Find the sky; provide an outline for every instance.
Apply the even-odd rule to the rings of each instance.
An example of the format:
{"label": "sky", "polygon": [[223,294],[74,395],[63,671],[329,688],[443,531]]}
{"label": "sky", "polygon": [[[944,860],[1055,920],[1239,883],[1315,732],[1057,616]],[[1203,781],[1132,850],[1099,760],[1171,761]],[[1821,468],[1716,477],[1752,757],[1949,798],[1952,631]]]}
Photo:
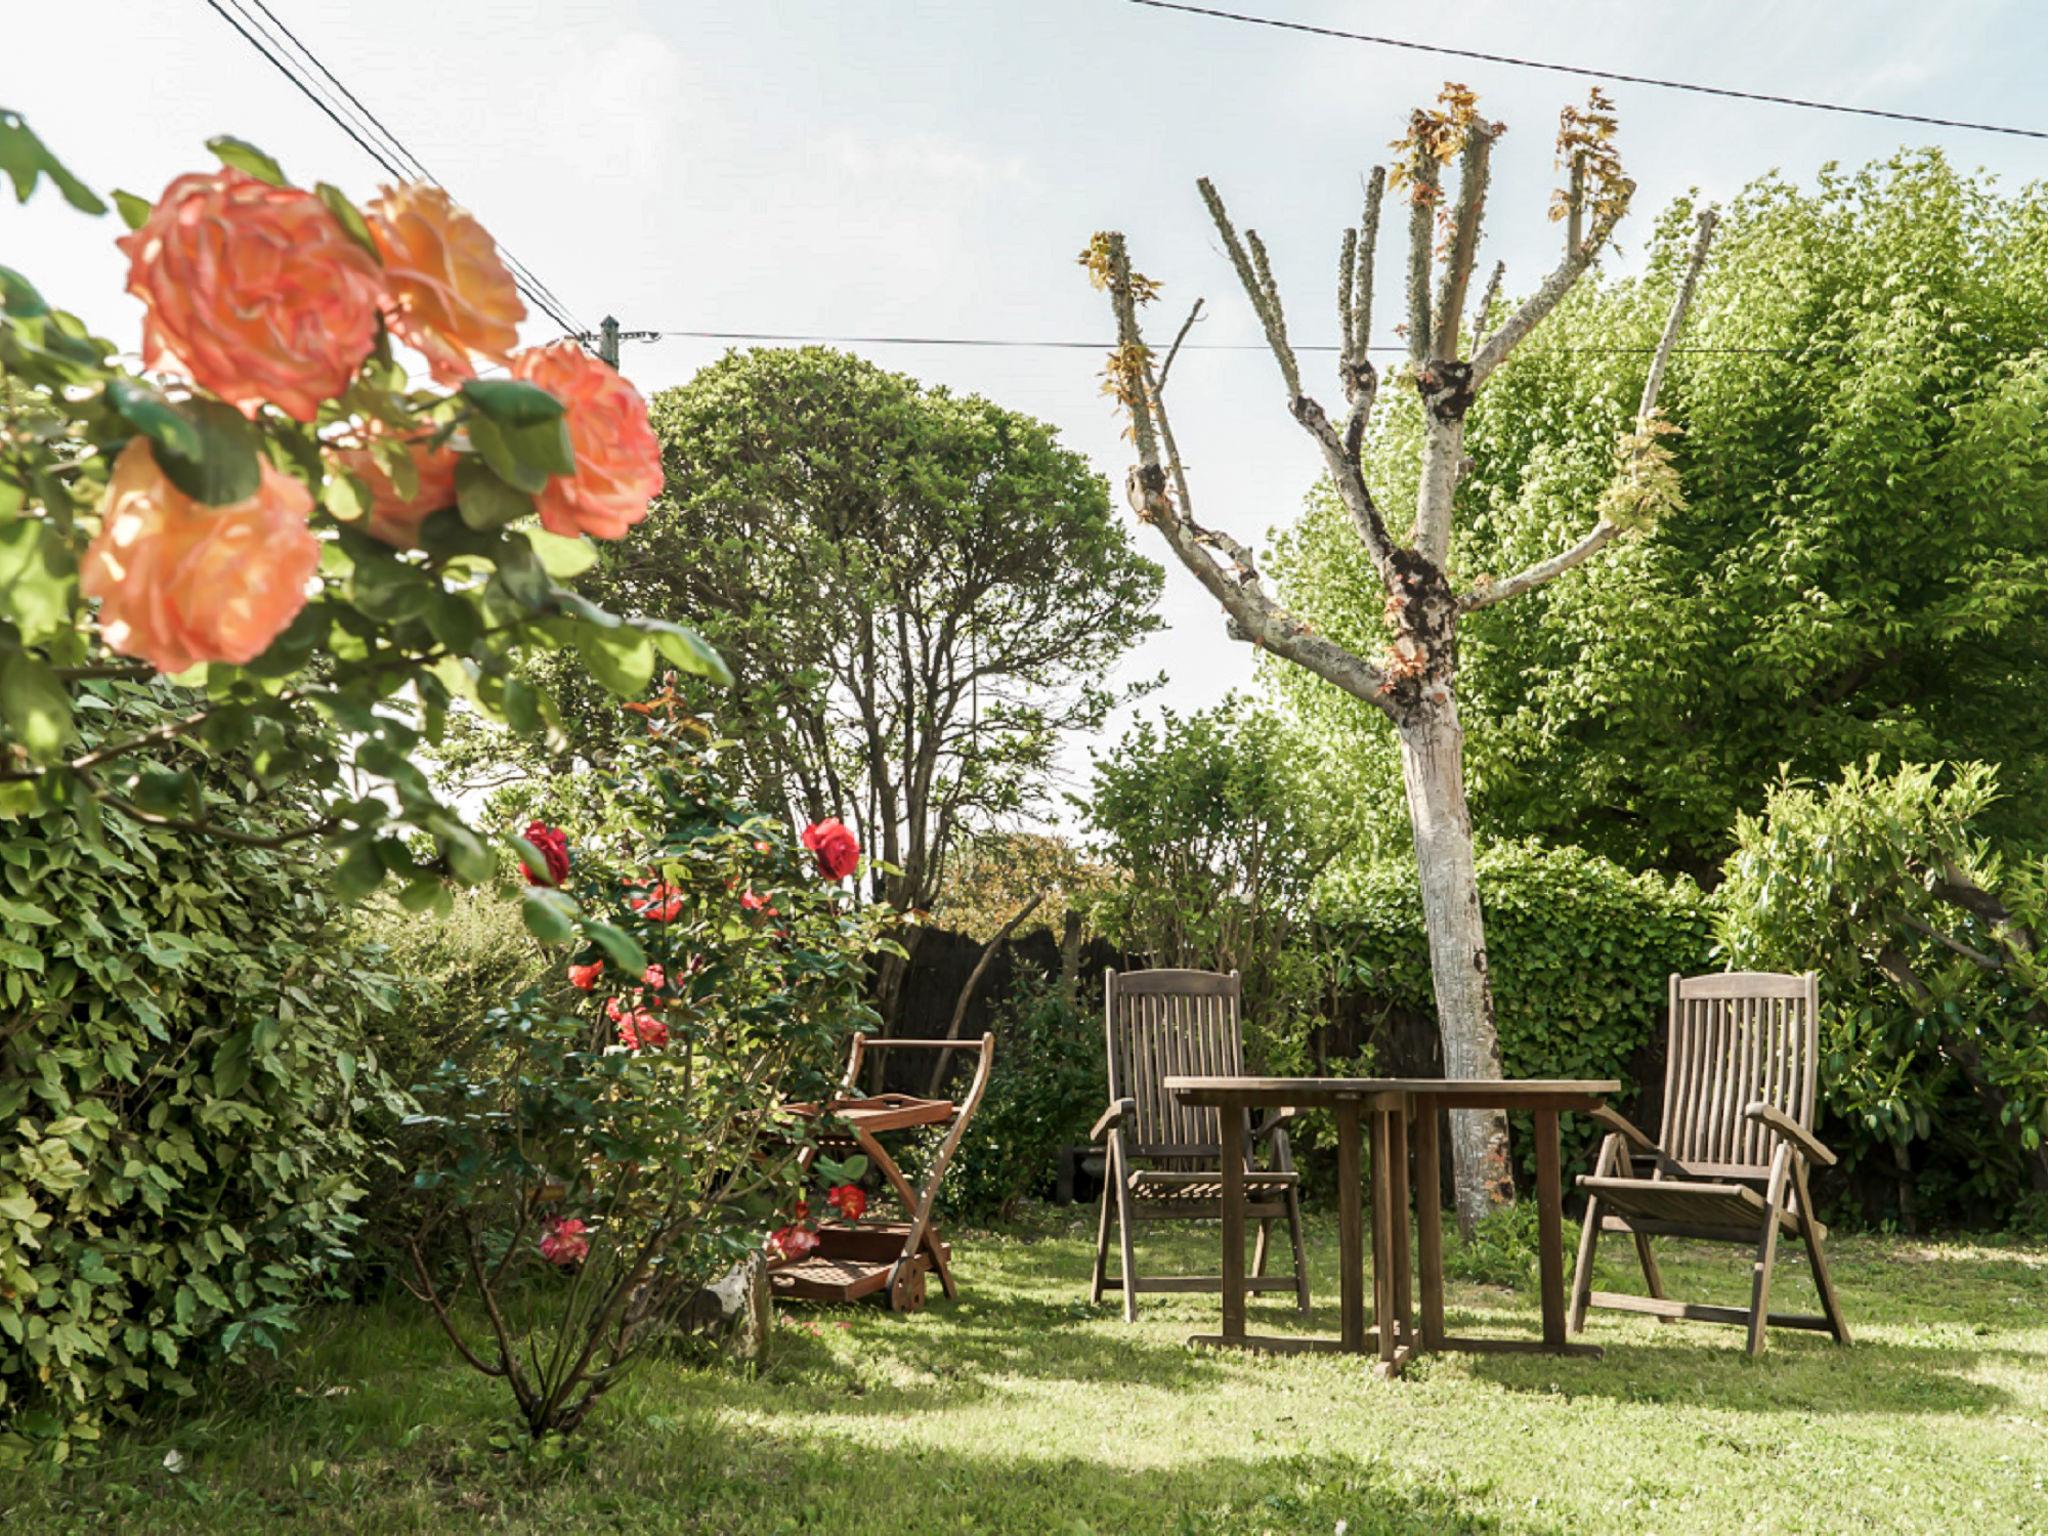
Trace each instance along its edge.
{"label": "sky", "polygon": [[[1158,326],[1206,298],[1200,342],[1255,343],[1258,334],[1193,186],[1212,176],[1238,219],[1266,236],[1297,342],[1331,340],[1336,243],[1410,108],[1459,79],[1510,129],[1497,149],[1483,261],[1506,260],[1509,293],[1535,284],[1560,243],[1546,216],[1557,109],[1585,96],[1583,78],[1284,32],[1100,0],[268,0],[270,7],[588,327],[610,312],[628,329],[1098,341],[1110,333],[1106,307],[1074,262],[1093,230],[1125,230],[1137,265],[1166,285]],[[1756,0],[1479,0],[1439,7],[1366,0],[1223,0],[1219,7],[1422,42],[1855,105],[2048,129],[2037,64],[2048,55],[2048,5],[1893,0],[1770,5]],[[201,0],[11,0],[0,93],[90,185],[154,195],[177,173],[211,164],[203,140],[226,131],[264,146],[301,185],[328,179],[366,199],[383,175]],[[1923,142],[2019,183],[2048,173],[2048,143],[1615,84],[1622,154],[1640,189],[1611,265],[1626,271],[1659,208],[1690,188],[1720,200],[1772,169],[1803,182],[1830,160],[1854,165]],[[1316,474],[1316,450],[1288,415],[1270,356],[1229,348],[1185,354],[1174,372],[1174,418],[1200,516],[1252,543],[1291,519]],[[1046,419],[1120,491],[1130,459],[1091,350],[858,346],[874,362]],[[137,345],[140,308],[123,295],[117,219],[89,220],[42,193],[25,208],[0,199],[0,258],[125,347]],[[1137,548],[1168,566],[1163,631],[1129,659],[1126,677],[1168,677],[1146,708],[1201,709],[1253,680],[1250,655],[1153,531],[1133,526]],[[719,342],[672,338],[626,346],[621,368],[645,393],[682,382],[725,350]],[[1396,315],[1398,239],[1383,240],[1380,341]],[[1342,399],[1328,359],[1303,360],[1312,393]],[[559,329],[536,315],[524,339],[549,340]],[[1087,743],[1072,744],[1068,772],[1085,772]]]}

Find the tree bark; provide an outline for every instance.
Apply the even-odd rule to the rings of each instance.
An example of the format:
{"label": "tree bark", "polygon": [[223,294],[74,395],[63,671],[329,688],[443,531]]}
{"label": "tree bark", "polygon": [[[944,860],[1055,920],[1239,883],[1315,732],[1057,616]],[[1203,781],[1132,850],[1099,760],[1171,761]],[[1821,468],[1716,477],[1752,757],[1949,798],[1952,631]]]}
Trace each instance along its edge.
{"label": "tree bark", "polygon": [[[1462,776],[1463,735],[1454,698],[1447,693],[1442,702],[1428,705],[1398,729],[1447,1078],[1500,1079],[1502,1075],[1470,824]],[[1513,1200],[1506,1117],[1502,1111],[1459,1110],[1449,1113],[1458,1220],[1465,1233],[1494,1206]]]}

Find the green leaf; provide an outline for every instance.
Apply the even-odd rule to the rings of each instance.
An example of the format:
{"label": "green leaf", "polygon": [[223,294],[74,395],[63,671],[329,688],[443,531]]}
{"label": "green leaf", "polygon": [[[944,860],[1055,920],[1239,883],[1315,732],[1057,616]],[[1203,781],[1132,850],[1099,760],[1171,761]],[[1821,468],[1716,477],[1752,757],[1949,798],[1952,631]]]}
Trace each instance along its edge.
{"label": "green leaf", "polygon": [[583,538],[562,536],[543,529],[528,529],[522,535],[539,558],[542,568],[557,581],[569,580],[591,568],[597,562],[598,552],[593,542]]}
{"label": "green leaf", "polygon": [[530,885],[525,888],[522,899],[522,915],[525,925],[534,937],[545,943],[558,944],[568,943],[576,937],[579,911],[573,899],[559,889]]}
{"label": "green leaf", "polygon": [[645,691],[655,666],[655,649],[648,637],[630,629],[606,629],[579,622],[575,632],[578,653],[599,683],[618,698],[635,699]]}
{"label": "green leaf", "polygon": [[502,707],[507,722],[515,732],[523,736],[530,736],[540,733],[544,723],[536,690],[521,677],[513,676],[506,679]]}
{"label": "green leaf", "polygon": [[628,626],[650,636],[662,655],[673,665],[686,674],[705,677],[725,687],[733,687],[734,679],[728,666],[718,652],[693,629],[671,621],[634,616],[626,621]]}
{"label": "green leaf", "polygon": [[0,311],[14,318],[35,318],[47,315],[49,311],[47,304],[39,293],[27,279],[10,268],[0,265]]}
{"label": "green leaf", "polygon": [[337,894],[345,901],[356,901],[366,896],[382,882],[385,872],[383,864],[377,853],[374,839],[367,837],[350,845],[335,872],[334,885]]}
{"label": "green leaf", "polygon": [[0,718],[4,718],[11,736],[39,763],[57,759],[75,734],[69,696],[57,675],[46,663],[26,652],[15,649],[0,665]]}
{"label": "green leaf", "polygon": [[21,518],[0,523],[0,610],[19,627],[23,641],[33,644],[71,627],[77,594],[75,554],[71,545],[41,518]]}
{"label": "green leaf", "polygon": [[481,415],[503,426],[523,426],[557,420],[563,417],[565,409],[562,402],[545,390],[522,380],[493,378],[466,380],[459,392]]}
{"label": "green leaf", "polygon": [[489,420],[477,419],[470,424],[469,435],[471,444],[496,476],[514,489],[530,496],[538,493],[546,484],[550,471],[528,461],[510,444],[506,431]]}
{"label": "green leaf", "polygon": [[517,857],[527,871],[546,880],[548,873],[548,866],[545,853],[522,836],[512,835],[508,839]]}
{"label": "green leaf", "polygon": [[138,195],[116,188],[111,194],[118,214],[130,230],[138,229],[147,221],[153,206],[148,200]]}
{"label": "green leaf", "polygon": [[187,495],[204,505],[225,505],[244,501],[255,494],[260,484],[261,433],[240,411],[222,401],[195,399],[179,403],[173,410],[188,421],[199,436],[199,453],[188,455],[158,440],[147,425],[136,423],[155,443],[157,463],[169,480]]}
{"label": "green leaf", "polygon": [[465,455],[458,463],[456,472],[457,506],[462,521],[473,530],[486,531],[500,528],[531,513],[533,504],[531,496],[506,483],[482,459]]}
{"label": "green leaf", "polygon": [[580,924],[588,940],[603,949],[610,960],[631,976],[639,977],[647,970],[648,962],[645,953],[636,941],[618,928],[600,921],[583,918]]}
{"label": "green leaf", "polygon": [[165,452],[196,464],[204,459],[205,444],[195,421],[183,414],[159,392],[145,383],[118,375],[108,380],[106,391],[108,402],[118,414]]}
{"label": "green leaf", "polygon": [[381,263],[383,258],[365,218],[350,199],[338,188],[324,181],[315,184],[315,193],[353,240]]}
{"label": "green leaf", "polygon": [[48,149],[20,116],[12,111],[0,110],[0,167],[12,178],[18,202],[25,203],[41,176],[47,176],[72,207],[89,214],[100,215],[106,212],[106,204],[74,176]]}
{"label": "green leaf", "polygon": [[262,150],[234,136],[221,135],[208,139],[206,145],[224,164],[240,170],[270,185],[281,187],[289,184],[279,164]]}

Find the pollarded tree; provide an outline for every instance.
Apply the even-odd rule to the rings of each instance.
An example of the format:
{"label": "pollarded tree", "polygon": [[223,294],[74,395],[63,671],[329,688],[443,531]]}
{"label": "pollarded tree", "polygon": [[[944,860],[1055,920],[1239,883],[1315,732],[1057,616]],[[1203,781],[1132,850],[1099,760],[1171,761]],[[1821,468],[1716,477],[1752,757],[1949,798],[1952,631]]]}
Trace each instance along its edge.
{"label": "pollarded tree", "polygon": [[[1361,226],[1344,236],[1338,273],[1339,377],[1350,408],[1341,426],[1305,390],[1265,248],[1255,231],[1240,234],[1207,179],[1199,187],[1280,369],[1291,413],[1316,443],[1384,596],[1385,649],[1370,657],[1336,643],[1284,607],[1266,590],[1250,550],[1226,533],[1197,522],[1163,399],[1173,353],[1156,364],[1139,331],[1138,308],[1158,295],[1157,283],[1133,271],[1121,234],[1099,233],[1082,257],[1096,283],[1109,291],[1119,331],[1108,383],[1129,413],[1139,462],[1130,476],[1131,502],[1225,609],[1234,636],[1301,666],[1384,713],[1399,739],[1447,1076],[1497,1078],[1501,1072],[1463,772],[1463,735],[1457,705],[1458,625],[1463,616],[1546,585],[1631,529],[1650,523],[1676,501],[1676,483],[1656,406],[1659,388],[1713,233],[1713,214],[1703,213],[1642,393],[1633,430],[1617,444],[1615,476],[1581,539],[1511,575],[1459,590],[1448,567],[1457,485],[1469,466],[1463,443],[1466,415],[1489,378],[1590,267],[1626,211],[1633,189],[1611,144],[1614,120],[1603,97],[1563,113],[1557,150],[1571,177],[1552,207],[1567,223],[1566,255],[1540,286],[1465,352],[1467,313],[1487,195],[1490,152],[1503,127],[1479,118],[1471,92],[1447,85],[1437,107],[1415,111],[1392,173],[1374,169]],[[1407,379],[1422,403],[1421,471],[1414,528],[1401,540],[1389,529],[1364,471],[1363,450],[1380,379],[1369,352],[1374,257],[1383,195],[1390,185],[1409,202]],[[1460,1218],[1468,1222],[1511,1195],[1505,1115],[1467,1110],[1453,1115],[1451,1131]],[[1486,331],[1501,277],[1497,266],[1470,329]],[[1443,169],[1458,161],[1458,194],[1447,197]]]}

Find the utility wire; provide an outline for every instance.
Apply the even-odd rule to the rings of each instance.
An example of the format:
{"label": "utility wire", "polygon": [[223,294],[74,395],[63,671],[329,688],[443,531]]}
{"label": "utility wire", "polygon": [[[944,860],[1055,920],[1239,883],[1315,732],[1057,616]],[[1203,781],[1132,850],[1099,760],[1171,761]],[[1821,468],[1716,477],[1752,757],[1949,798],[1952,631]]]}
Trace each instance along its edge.
{"label": "utility wire", "polygon": [[[343,82],[324,63],[263,0],[251,0],[276,30],[352,106],[358,122],[378,135],[412,177],[438,185],[444,185],[383,121]],[[507,264],[560,310],[572,314],[568,305],[510,252],[501,245],[500,250]],[[243,15],[253,21],[243,0],[229,0]]]}
{"label": "utility wire", "polygon": [[1235,12],[1171,0],[1125,0],[1129,3],[1149,8],[1374,45],[1563,74],[1810,110],[2043,140],[2048,138],[2047,130],[1954,119],[1671,80],[1371,34],[1270,17]]}
{"label": "utility wire", "polygon": [[[397,181],[414,179],[336,110],[331,97],[325,98],[311,87],[301,73],[271,49],[277,45],[275,38],[263,39],[242,24],[245,19],[260,32],[261,28],[237,0],[233,0],[242,19],[230,14],[218,0],[205,0],[206,4],[238,33],[297,89],[381,167]],[[529,277],[514,276],[520,290],[533,304],[567,332],[579,332],[583,328],[544,287]],[[397,153],[417,167],[419,162],[394,141]],[[519,272],[525,272],[505,251],[507,261]],[[434,181],[420,167],[423,179]]]}
{"label": "utility wire", "polygon": [[[717,341],[792,344],[1113,351],[1114,341],[953,336],[877,335],[862,336],[689,329],[676,328],[641,334],[648,339],[674,338]],[[1676,354],[1802,356],[1820,348],[1849,344],[1817,341],[1796,348],[1728,345],[1680,345],[1672,349]],[[1569,353],[1601,355],[1648,355],[1658,350],[1654,345],[1566,345],[1555,349]],[[1209,343],[1193,341],[1182,344],[1181,351],[1268,352],[1266,343]],[[1342,350],[1337,344],[1295,344],[1293,351],[1337,354]],[[1410,349],[1403,343],[1369,345],[1369,352],[1404,354]]]}

